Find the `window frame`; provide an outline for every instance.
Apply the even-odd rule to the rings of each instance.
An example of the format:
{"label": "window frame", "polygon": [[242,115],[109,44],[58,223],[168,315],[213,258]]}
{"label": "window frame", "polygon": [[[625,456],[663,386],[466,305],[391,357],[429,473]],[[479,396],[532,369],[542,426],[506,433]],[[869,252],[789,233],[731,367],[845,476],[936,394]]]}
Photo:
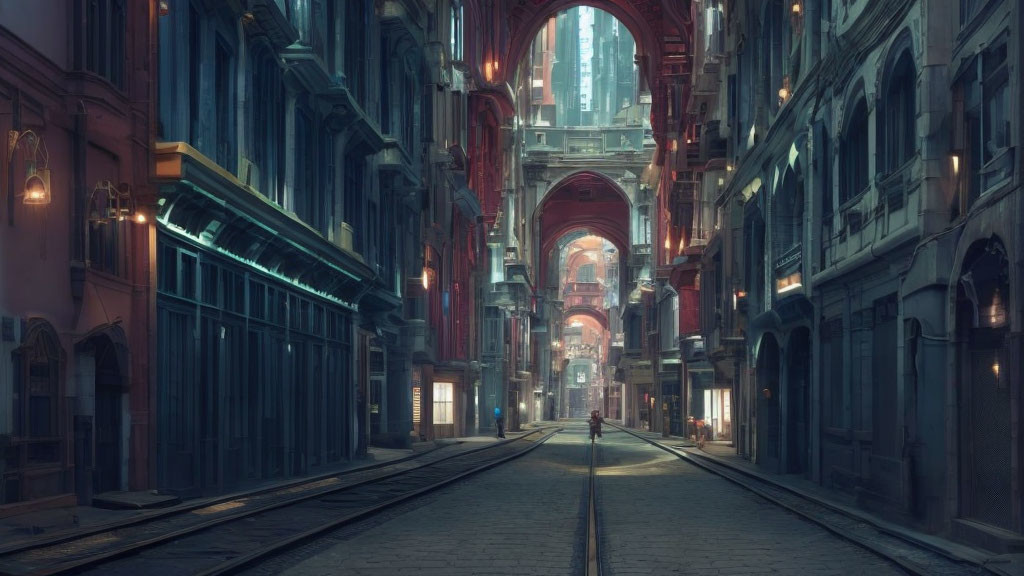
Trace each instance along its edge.
{"label": "window frame", "polygon": [[85,29],[83,34],[85,47],[82,68],[87,71],[105,80],[120,91],[125,90],[127,23],[128,19],[127,8],[129,3],[124,0],[86,0],[84,10]]}
{"label": "window frame", "polygon": [[853,103],[844,128],[839,152],[840,164],[839,200],[840,212],[844,211],[870,188],[870,166],[868,160],[870,135],[868,129],[868,123],[870,116],[863,90],[860,91]]}

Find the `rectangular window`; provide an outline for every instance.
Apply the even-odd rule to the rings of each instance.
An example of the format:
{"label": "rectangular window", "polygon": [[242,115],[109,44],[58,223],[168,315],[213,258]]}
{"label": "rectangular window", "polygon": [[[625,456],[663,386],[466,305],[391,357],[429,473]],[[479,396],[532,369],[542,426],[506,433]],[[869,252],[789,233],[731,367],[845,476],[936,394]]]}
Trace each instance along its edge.
{"label": "rectangular window", "polygon": [[348,88],[352,94],[361,105],[365,105],[365,93],[366,87],[365,76],[366,72],[365,68],[366,36],[368,25],[367,19],[366,0],[350,0],[345,3],[346,8],[345,37],[345,73]]}
{"label": "rectangular window", "polygon": [[453,384],[446,382],[435,382],[433,386],[433,421],[434,425],[454,424],[453,407]]}
{"label": "rectangular window", "polygon": [[87,0],[86,11],[86,69],[105,78],[118,88],[123,88],[125,29],[125,0]]}
{"label": "rectangular window", "polygon": [[202,115],[200,108],[201,74],[201,66],[203,58],[202,50],[201,29],[202,22],[199,13],[194,6],[189,5],[189,14],[188,36],[189,40],[189,57],[188,66],[189,82],[188,86],[189,94],[189,113],[191,119],[189,141],[194,147],[198,147]]}
{"label": "rectangular window", "polygon": [[234,172],[236,159],[234,144],[236,136],[234,132],[234,123],[235,111],[233,93],[232,55],[230,50],[223,40],[218,38],[215,49],[214,70],[215,82],[216,146],[216,160],[219,165],[230,172]]}
{"label": "rectangular window", "polygon": [[365,159],[358,152],[347,154],[345,162],[345,185],[344,194],[345,220],[352,228],[352,240],[354,251],[362,253],[362,238],[360,233],[363,223],[363,199],[366,194],[364,187]]}

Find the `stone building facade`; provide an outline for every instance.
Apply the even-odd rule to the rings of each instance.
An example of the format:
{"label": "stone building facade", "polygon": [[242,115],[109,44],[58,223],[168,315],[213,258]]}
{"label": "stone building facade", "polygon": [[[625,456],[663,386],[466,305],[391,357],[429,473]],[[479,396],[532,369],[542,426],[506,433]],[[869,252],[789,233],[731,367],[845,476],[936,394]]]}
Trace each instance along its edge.
{"label": "stone building facade", "polygon": [[[715,226],[701,269],[702,337],[710,355],[719,354],[724,362],[714,364],[714,378],[733,379],[737,452],[773,472],[799,474],[906,523],[1005,551],[1022,533],[1017,409],[1021,370],[1013,359],[1021,344],[1014,334],[1021,319],[1016,223],[1020,221],[1021,81],[1011,71],[1020,65],[1022,8],[1016,2],[814,2],[769,0],[765,2],[708,2],[705,39],[719,33],[717,65],[700,67],[693,85],[718,87],[694,123],[705,134],[712,130],[727,140],[720,156],[727,170],[716,173]],[[740,345],[726,347],[723,336],[737,338]]]}

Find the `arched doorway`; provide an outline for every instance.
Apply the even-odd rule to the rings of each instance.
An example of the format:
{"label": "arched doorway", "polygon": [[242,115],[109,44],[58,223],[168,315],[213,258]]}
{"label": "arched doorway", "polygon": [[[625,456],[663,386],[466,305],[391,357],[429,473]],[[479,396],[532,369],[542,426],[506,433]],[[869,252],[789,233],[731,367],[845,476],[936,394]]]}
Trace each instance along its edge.
{"label": "arched doorway", "polygon": [[758,381],[756,440],[758,464],[764,468],[775,471],[779,470],[780,456],[780,408],[779,399],[780,353],[777,341],[773,334],[767,332],[762,338],[758,351],[756,372]]}
{"label": "arched doorway", "polygon": [[957,288],[956,324],[958,341],[957,360],[960,384],[957,391],[959,422],[959,462],[960,516],[1007,529],[1015,529],[1019,504],[1014,502],[1013,475],[1014,477],[1011,407],[1011,388],[1007,342],[1010,329],[1009,304],[1009,261],[1001,241],[996,238],[974,244],[967,252]]}
{"label": "arched doorway", "polygon": [[810,336],[808,328],[801,327],[794,330],[790,337],[786,352],[786,412],[787,446],[786,473],[807,474],[810,470]]}

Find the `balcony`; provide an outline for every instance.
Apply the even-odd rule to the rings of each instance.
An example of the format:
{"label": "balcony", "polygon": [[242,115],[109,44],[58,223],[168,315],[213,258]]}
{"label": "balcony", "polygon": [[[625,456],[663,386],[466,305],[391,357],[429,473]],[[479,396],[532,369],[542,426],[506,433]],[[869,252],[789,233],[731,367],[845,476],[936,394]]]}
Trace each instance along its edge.
{"label": "balcony", "polygon": [[582,127],[531,127],[526,129],[526,141],[525,146],[527,155],[544,154],[557,154],[569,156],[590,156],[629,153],[638,154],[644,152],[645,146],[644,129],[639,126],[634,127],[611,127],[598,129]]}

